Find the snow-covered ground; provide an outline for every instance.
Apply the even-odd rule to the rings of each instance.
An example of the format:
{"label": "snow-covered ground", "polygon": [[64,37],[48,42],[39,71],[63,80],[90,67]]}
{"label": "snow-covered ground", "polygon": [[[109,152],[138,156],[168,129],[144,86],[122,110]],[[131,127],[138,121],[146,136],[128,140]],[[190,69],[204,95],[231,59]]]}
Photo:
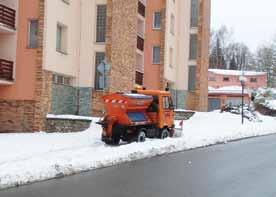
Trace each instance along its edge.
{"label": "snow-covered ground", "polygon": [[240,116],[227,113],[211,112],[213,113],[197,113],[189,120],[183,123],[182,136],[163,140],[155,139],[149,139],[144,143],[135,143],[114,147],[103,144],[100,139],[101,133],[101,127],[92,122],[91,128],[83,132],[62,134],[57,133],[49,134],[43,132],[31,134],[0,134],[0,188],[10,187],[35,181],[48,179],[61,176],[113,165],[129,161],[180,151],[214,144],[247,137],[276,133],[276,119],[274,118],[259,115],[262,122],[250,122],[246,121],[244,125],[240,124]]}

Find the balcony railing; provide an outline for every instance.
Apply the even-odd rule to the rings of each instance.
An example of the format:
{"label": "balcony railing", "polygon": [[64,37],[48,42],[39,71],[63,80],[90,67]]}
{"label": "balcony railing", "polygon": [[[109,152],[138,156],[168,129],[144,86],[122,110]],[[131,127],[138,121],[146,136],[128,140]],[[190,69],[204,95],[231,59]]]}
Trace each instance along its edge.
{"label": "balcony railing", "polygon": [[137,48],[142,51],[144,51],[144,39],[142,37],[138,36],[137,37]]}
{"label": "balcony railing", "polygon": [[136,71],[135,83],[139,85],[143,85],[144,78],[144,74],[140,72]]}
{"label": "balcony railing", "polygon": [[13,62],[11,61],[6,60],[2,59],[0,59],[0,80],[13,81]]}
{"label": "balcony railing", "polygon": [[141,16],[145,17],[145,11],[146,13],[145,9],[146,9],[144,4],[139,1],[138,2],[138,12]]}
{"label": "balcony railing", "polygon": [[11,28],[15,29],[15,25],[16,11],[4,5],[0,4],[0,23],[1,23]]}

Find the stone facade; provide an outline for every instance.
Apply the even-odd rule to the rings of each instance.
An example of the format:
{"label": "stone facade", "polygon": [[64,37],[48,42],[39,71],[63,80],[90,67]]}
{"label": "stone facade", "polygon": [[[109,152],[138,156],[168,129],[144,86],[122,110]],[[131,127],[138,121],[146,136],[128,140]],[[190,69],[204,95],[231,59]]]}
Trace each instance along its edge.
{"label": "stone facade", "polygon": [[38,45],[37,52],[36,65],[37,63],[36,70],[35,95],[35,106],[34,121],[34,125],[33,130],[36,131],[41,131],[45,129],[46,116],[49,111],[50,113],[51,107],[51,100],[52,78],[52,73],[48,71],[43,70],[43,46],[44,24],[45,0],[40,0],[39,9],[39,18],[38,39]]}
{"label": "stone facade", "polygon": [[51,113],[56,114],[77,114],[77,90],[75,87],[57,84],[53,84],[52,87],[52,98],[51,109]]}
{"label": "stone facade", "polygon": [[186,104],[187,96],[188,92],[184,90],[170,90],[171,94],[172,94],[173,102],[175,106],[176,109],[184,109],[186,108]]}
{"label": "stone facade", "polygon": [[90,88],[82,88],[65,85],[59,84],[53,84],[52,87],[51,109],[51,114],[71,114],[85,116],[90,116],[91,114],[91,110],[90,112],[91,106],[91,99],[92,89]]}
{"label": "stone facade", "polygon": [[[160,51],[160,90],[165,90],[165,89],[167,86],[168,81],[166,80],[164,76],[165,76],[165,46],[166,28],[166,8],[164,7],[161,11],[161,34]],[[165,3],[164,6],[166,5]]]}
{"label": "stone facade", "polygon": [[36,62],[35,85],[35,96],[34,100],[1,100],[0,103],[0,132],[24,132],[39,131],[44,130],[45,126],[46,118],[47,113],[50,111],[51,101],[51,92],[52,76],[52,72],[44,71],[42,67],[43,61],[43,42],[44,20],[44,0],[39,0],[39,14],[38,43],[38,47],[36,50]]}
{"label": "stone facade", "polygon": [[209,57],[209,48],[210,26],[210,11],[211,1],[209,0],[200,0],[199,14],[198,35],[198,54],[196,72],[196,87],[194,92],[189,92],[187,104],[188,108],[191,109],[199,111],[207,111],[208,109],[208,79]]}
{"label": "stone facade", "polygon": [[34,101],[30,101],[10,100],[11,101],[5,100],[0,100],[0,133],[3,132],[28,132],[32,131],[34,127],[34,123],[35,103]]}
{"label": "stone facade", "polygon": [[78,114],[82,116],[90,116],[91,114],[91,102],[92,92],[92,88],[88,87],[82,87],[78,88],[79,92],[78,107]]}
{"label": "stone facade", "polygon": [[81,120],[63,119],[47,119],[46,122],[46,127],[45,131],[50,133],[55,132],[65,133],[72,132],[78,132],[83,131],[89,128],[91,123],[91,120]]}
{"label": "stone facade", "polygon": [[178,111],[176,110],[174,114],[175,120],[187,120],[191,118],[195,113],[196,112],[190,111]]}
{"label": "stone facade", "polygon": [[106,91],[93,91],[92,96],[92,111],[93,115],[101,115],[103,110],[103,106],[101,98],[105,93],[112,92],[124,92],[131,91],[135,84],[136,51],[137,47],[137,20],[138,0],[107,0],[107,15],[106,38],[106,59],[111,68],[108,74],[108,86]]}
{"label": "stone facade", "polygon": [[102,96],[106,93],[103,91],[95,91],[95,89],[92,93],[92,102],[91,109],[93,116],[101,116],[103,115],[104,105],[103,107]]}
{"label": "stone facade", "polygon": [[109,74],[109,85],[108,89],[110,92],[125,91],[129,91],[134,88],[135,80],[136,54],[137,44],[137,20],[138,0],[117,0],[115,1],[109,0],[107,6],[107,24],[112,26],[107,28],[106,47],[106,57],[107,61],[111,66]]}

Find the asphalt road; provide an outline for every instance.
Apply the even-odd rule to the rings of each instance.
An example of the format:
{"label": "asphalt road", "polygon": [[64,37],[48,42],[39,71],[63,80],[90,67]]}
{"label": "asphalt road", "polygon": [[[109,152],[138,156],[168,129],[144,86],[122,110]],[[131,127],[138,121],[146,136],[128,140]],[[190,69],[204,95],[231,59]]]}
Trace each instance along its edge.
{"label": "asphalt road", "polygon": [[267,136],[258,138],[251,139],[189,151],[143,160],[81,174],[60,179],[52,180],[3,191],[0,191],[0,197],[276,197],[276,136]]}

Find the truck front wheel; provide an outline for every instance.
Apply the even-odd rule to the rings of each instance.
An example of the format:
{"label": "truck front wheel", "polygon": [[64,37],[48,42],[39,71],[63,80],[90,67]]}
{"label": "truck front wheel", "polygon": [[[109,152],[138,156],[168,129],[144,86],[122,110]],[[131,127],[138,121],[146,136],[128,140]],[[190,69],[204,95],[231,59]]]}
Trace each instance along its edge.
{"label": "truck front wheel", "polygon": [[169,132],[167,128],[165,128],[161,130],[160,133],[160,139],[164,139],[170,136]]}
{"label": "truck front wheel", "polygon": [[138,133],[136,141],[139,142],[145,142],[146,140],[146,131],[144,129],[140,129]]}

